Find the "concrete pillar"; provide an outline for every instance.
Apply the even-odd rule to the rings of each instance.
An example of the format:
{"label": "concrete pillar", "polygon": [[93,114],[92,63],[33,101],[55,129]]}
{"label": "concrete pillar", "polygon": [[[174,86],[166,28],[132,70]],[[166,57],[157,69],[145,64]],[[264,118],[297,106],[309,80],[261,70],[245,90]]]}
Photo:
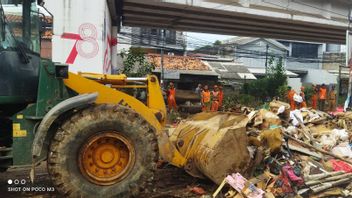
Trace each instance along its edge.
{"label": "concrete pillar", "polygon": [[[119,69],[117,64],[117,47],[116,45],[112,45],[111,48],[111,67],[112,73],[118,69]],[[118,30],[117,26],[112,26],[111,28],[111,32],[112,38],[117,38]]]}
{"label": "concrete pillar", "polygon": [[323,4],[323,9],[325,9],[321,11],[322,16],[327,19],[331,19],[331,12],[332,10],[331,1],[325,1]]}
{"label": "concrete pillar", "polygon": [[249,8],[247,7],[250,7],[250,0],[239,0],[238,2],[241,6]]}

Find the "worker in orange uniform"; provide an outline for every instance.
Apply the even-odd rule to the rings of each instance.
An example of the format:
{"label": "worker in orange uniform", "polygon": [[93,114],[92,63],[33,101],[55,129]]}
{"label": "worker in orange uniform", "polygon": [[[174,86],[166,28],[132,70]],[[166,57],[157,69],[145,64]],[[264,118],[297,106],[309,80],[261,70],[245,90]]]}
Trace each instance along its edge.
{"label": "worker in orange uniform", "polygon": [[175,83],[171,82],[169,84],[168,95],[168,99],[167,97],[168,103],[168,109],[170,112],[173,108],[174,111],[177,111],[176,99],[175,99],[176,94],[176,90],[174,86],[174,84]]}
{"label": "worker in orange uniform", "polygon": [[334,112],[336,109],[336,95],[335,88],[336,87],[332,86],[330,92],[329,90],[328,103],[328,108],[330,112]]}
{"label": "worker in orange uniform", "polygon": [[289,90],[287,96],[290,106],[291,110],[295,110],[295,102],[293,97],[295,93],[296,92],[292,89],[293,88],[289,86],[288,88]]}
{"label": "worker in orange uniform", "polygon": [[217,86],[219,87],[219,97],[218,95],[219,101],[219,109],[222,108],[224,95],[223,91],[223,87],[221,85]]}
{"label": "worker in orange uniform", "polygon": [[211,93],[212,104],[211,107],[211,111],[214,111],[212,112],[218,111],[219,107],[219,90],[217,85],[214,85],[214,89]]}
{"label": "worker in orange uniform", "polygon": [[209,111],[211,107],[211,92],[209,90],[207,85],[205,85],[201,95],[202,111]]}
{"label": "worker in orange uniform", "polygon": [[300,90],[300,94],[299,94],[302,98],[302,103],[300,105],[301,108],[306,108],[307,106],[305,94],[304,90],[305,92],[305,88],[303,85]]}
{"label": "worker in orange uniform", "polygon": [[313,87],[313,94],[311,98],[312,108],[316,110],[317,109],[318,99],[318,89],[314,84]]}
{"label": "worker in orange uniform", "polygon": [[322,85],[319,90],[319,110],[324,111],[325,109],[325,104],[327,97],[327,89],[325,84],[322,84]]}

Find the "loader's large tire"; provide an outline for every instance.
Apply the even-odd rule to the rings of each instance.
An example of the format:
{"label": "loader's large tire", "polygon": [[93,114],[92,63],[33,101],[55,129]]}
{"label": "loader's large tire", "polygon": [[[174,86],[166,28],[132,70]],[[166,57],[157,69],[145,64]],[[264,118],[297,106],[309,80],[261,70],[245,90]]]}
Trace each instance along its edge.
{"label": "loader's large tire", "polygon": [[76,113],[63,123],[52,140],[48,157],[48,170],[56,189],[66,197],[133,197],[137,196],[139,192],[152,182],[158,158],[158,147],[155,133],[151,126],[138,114],[129,108],[118,105],[97,105],[88,108]]}

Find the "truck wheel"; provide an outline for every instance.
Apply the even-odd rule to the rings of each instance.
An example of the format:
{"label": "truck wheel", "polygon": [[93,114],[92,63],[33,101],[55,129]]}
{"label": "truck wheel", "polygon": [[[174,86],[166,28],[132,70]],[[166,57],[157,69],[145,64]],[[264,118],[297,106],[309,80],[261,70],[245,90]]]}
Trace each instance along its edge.
{"label": "truck wheel", "polygon": [[97,105],[88,108],[76,113],[64,122],[59,128],[51,142],[50,149],[48,156],[48,171],[57,190],[65,196],[70,197],[134,197],[143,189],[152,182],[158,158],[158,147],[155,133],[151,126],[140,115],[129,108],[118,105]]}

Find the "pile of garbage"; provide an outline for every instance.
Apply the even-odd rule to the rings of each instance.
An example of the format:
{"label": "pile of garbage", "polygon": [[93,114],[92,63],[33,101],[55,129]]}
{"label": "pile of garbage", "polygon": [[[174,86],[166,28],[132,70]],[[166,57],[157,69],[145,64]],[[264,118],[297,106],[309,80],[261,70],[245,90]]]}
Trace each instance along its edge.
{"label": "pile of garbage", "polygon": [[272,101],[268,110],[264,109],[248,111],[248,108],[244,113],[248,118],[248,122],[246,126],[249,142],[247,147],[252,159],[254,168],[249,172],[236,172],[230,173],[226,176],[213,196],[215,198],[224,186],[231,187],[225,197],[246,197],[250,198],[273,197],[352,197],[352,112],[331,114],[311,109],[306,108],[290,111],[290,106],[286,103],[279,101]]}

